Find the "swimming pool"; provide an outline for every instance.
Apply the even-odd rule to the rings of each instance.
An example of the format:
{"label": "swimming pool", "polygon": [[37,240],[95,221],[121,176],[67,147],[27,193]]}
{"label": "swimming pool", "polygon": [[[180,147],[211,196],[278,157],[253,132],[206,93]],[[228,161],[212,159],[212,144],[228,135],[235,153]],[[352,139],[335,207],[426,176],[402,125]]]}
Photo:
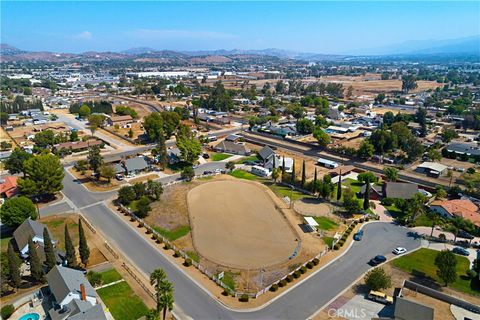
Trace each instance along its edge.
{"label": "swimming pool", "polygon": [[40,319],[40,315],[36,313],[30,313],[26,314],[19,318],[19,320],[38,320]]}

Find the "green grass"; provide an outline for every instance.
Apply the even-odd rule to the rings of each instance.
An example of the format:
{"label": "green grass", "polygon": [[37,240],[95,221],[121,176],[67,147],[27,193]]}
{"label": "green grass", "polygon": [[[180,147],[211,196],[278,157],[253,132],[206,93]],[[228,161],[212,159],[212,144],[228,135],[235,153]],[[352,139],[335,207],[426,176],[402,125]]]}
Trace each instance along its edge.
{"label": "green grass", "polygon": [[137,200],[135,200],[131,202],[130,203],[128,206],[132,212],[136,212],[137,210]]}
{"label": "green grass", "polygon": [[237,273],[225,271],[224,273],[224,277],[220,280],[226,285],[233,291],[235,290],[235,278],[241,273]]}
{"label": "green grass", "polygon": [[260,177],[255,175],[251,173],[240,169],[236,169],[229,173],[228,174],[236,178],[254,181],[260,181],[265,180]]}
{"label": "green grass", "polygon": [[336,228],[337,227],[337,223],[334,221],[326,217],[320,216],[322,217],[314,217],[314,220],[319,224],[318,228],[322,230],[331,230]]}
{"label": "green grass", "polygon": [[[401,257],[392,261],[392,265],[402,270],[417,276],[425,277],[435,281],[440,285],[443,285],[443,281],[439,279],[436,273],[437,268],[434,263],[435,258],[439,251],[433,250],[434,249],[421,248],[421,249]],[[469,260],[465,257],[455,255],[457,262],[457,280],[453,283],[448,285],[450,288],[473,295],[480,295],[480,291],[479,288],[473,288],[470,280],[466,278],[466,273],[470,266]]]}
{"label": "green grass", "polygon": [[431,227],[432,225],[432,221],[426,214],[422,214],[418,216],[417,216],[415,220],[413,222],[414,226],[422,226]]}
{"label": "green grass", "polygon": [[324,237],[322,238],[326,245],[330,248],[332,247],[334,239],[333,237]]}
{"label": "green grass", "polygon": [[149,310],[142,300],[135,294],[126,282],[120,282],[120,283],[104,288],[97,290],[97,293],[109,309],[115,319],[130,320],[135,320],[145,315]]}
{"label": "green grass", "polygon": [[100,274],[102,278],[102,283],[103,285],[117,281],[122,279],[122,277],[118,272],[116,269],[110,269],[105,271],[100,273]]}
{"label": "green grass", "polygon": [[255,155],[253,156],[245,157],[237,161],[236,160],[236,164],[242,164],[246,162],[247,161],[258,161],[259,159],[257,155]]}
{"label": "green grass", "polygon": [[274,193],[283,198],[284,197],[288,197],[293,201],[294,201],[305,198],[312,198],[312,196],[305,194],[295,190],[292,190],[290,187],[276,184],[272,183],[268,183],[270,184],[267,184]]}
{"label": "green grass", "polygon": [[210,157],[212,160],[213,161],[221,161],[226,159],[232,156],[231,154],[219,153],[215,153],[210,156]]}
{"label": "green grass", "polygon": [[199,263],[199,256],[197,252],[193,251],[187,251],[186,253],[190,259],[191,259],[196,262]]}
{"label": "green grass", "polygon": [[7,252],[8,248],[8,244],[11,238],[13,238],[10,236],[5,238],[3,234],[2,237],[0,240],[0,252]]}
{"label": "green grass", "polygon": [[190,227],[188,226],[182,226],[174,230],[170,230],[164,229],[156,226],[152,228],[155,230],[168,240],[173,241],[186,235],[190,232]]}
{"label": "green grass", "polygon": [[174,164],[168,164],[168,166],[167,167],[174,172],[178,172],[182,171],[185,167],[191,166],[191,164],[184,162],[178,162]]}

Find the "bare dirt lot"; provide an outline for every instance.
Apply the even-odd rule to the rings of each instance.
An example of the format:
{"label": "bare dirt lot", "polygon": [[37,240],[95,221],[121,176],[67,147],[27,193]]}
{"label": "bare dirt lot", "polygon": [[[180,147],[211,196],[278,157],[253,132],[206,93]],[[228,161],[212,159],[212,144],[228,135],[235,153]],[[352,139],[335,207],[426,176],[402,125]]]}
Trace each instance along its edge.
{"label": "bare dirt lot", "polygon": [[292,230],[276,208],[269,195],[253,182],[233,181],[214,181],[196,187],[189,192],[187,196],[189,210],[192,226],[194,245],[200,254],[210,260],[223,265],[242,268],[259,268],[279,263],[287,260],[293,253],[297,245],[296,238]]}

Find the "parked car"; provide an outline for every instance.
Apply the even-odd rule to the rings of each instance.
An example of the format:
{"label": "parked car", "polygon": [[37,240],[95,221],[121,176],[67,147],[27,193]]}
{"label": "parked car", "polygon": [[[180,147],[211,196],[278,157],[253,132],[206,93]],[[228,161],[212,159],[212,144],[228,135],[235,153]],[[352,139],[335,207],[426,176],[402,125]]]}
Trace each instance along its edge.
{"label": "parked car", "polygon": [[470,240],[474,238],[474,236],[473,236],[467,232],[463,230],[459,230],[457,237],[460,238],[468,239]]}
{"label": "parked car", "polygon": [[398,247],[394,249],[393,252],[394,254],[399,255],[404,253],[407,252],[407,249],[403,247]]}
{"label": "parked car", "polygon": [[205,175],[212,174],[213,172],[209,170],[206,170],[202,173]]}
{"label": "parked car", "polygon": [[367,297],[371,300],[385,304],[393,304],[393,297],[389,296],[383,292],[375,291],[371,290],[373,291],[370,291]]}
{"label": "parked car", "polygon": [[369,261],[369,264],[373,266],[376,266],[387,261],[386,257],[382,255],[377,255]]}
{"label": "parked car", "polygon": [[210,157],[208,153],[205,153],[201,156],[205,159],[209,159]]}
{"label": "parked car", "polygon": [[465,256],[469,256],[470,252],[465,249],[461,247],[454,247],[452,250],[453,253]]}
{"label": "parked car", "polygon": [[117,180],[121,181],[124,180],[124,175],[122,174],[116,174],[115,176]]}
{"label": "parked car", "polygon": [[364,234],[363,230],[359,230],[358,232],[354,234],[353,239],[356,241],[361,241],[363,237]]}

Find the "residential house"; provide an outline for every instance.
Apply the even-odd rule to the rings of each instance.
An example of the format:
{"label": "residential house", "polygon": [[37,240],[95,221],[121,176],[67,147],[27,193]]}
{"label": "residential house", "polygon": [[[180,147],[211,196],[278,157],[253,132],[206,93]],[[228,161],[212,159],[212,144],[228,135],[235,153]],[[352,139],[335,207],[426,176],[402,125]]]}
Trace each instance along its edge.
{"label": "residential house", "polygon": [[425,162],[421,164],[414,170],[420,173],[423,173],[429,176],[436,177],[437,177],[441,176],[447,172],[448,167],[442,164],[433,162]]}
{"label": "residential house", "polygon": [[420,303],[412,301],[402,297],[396,297],[395,301],[394,314],[393,320],[420,320],[418,319],[427,320],[434,320],[434,309],[430,307]]}
{"label": "residential house", "polygon": [[453,200],[439,200],[433,201],[430,205],[430,209],[436,212],[442,216],[447,218],[460,217],[471,222],[478,227],[480,227],[480,210],[478,206],[469,199],[455,199]]}
{"label": "residential house", "polygon": [[234,134],[232,134],[228,135],[225,139],[225,140],[234,142],[238,142],[242,137],[242,136]]}
{"label": "residential house", "polygon": [[7,176],[0,179],[0,196],[5,199],[8,199],[12,197],[18,193],[17,184],[17,177],[15,176]]}
{"label": "residential house", "polygon": [[143,156],[132,158],[120,162],[119,164],[115,164],[114,167],[117,174],[134,175],[144,171],[147,171],[150,167],[149,165]]}
{"label": "residential house", "polygon": [[168,150],[167,148],[167,153],[168,163],[172,165],[177,163],[181,161],[181,154],[180,149],[176,148],[169,148]]}
{"label": "residential house", "polygon": [[285,163],[285,172],[291,172],[293,167],[293,158],[287,157],[281,157],[274,152],[269,146],[264,146],[258,153],[258,157],[263,163],[263,167],[271,171],[274,167],[277,168],[282,168]]}
{"label": "residential house", "polygon": [[224,140],[215,145],[214,147],[214,151],[227,153],[239,155],[248,155],[252,152],[251,151],[244,143],[235,142]]}
{"label": "residential house", "polygon": [[473,158],[475,162],[476,161],[480,161],[480,145],[476,143],[458,143],[454,142],[456,143],[450,143],[445,149],[448,153],[456,156],[466,161],[470,158]]}
{"label": "residential house", "polygon": [[89,147],[102,145],[103,142],[99,140],[90,140],[86,141],[82,141],[66,142],[54,145],[54,146],[56,150],[60,150],[64,149],[69,150],[72,152],[78,152],[87,150]]}
{"label": "residential house", "polygon": [[264,146],[258,153],[259,160],[260,159],[263,163],[264,165],[275,156],[275,152],[268,146]]}
{"label": "residential house", "polygon": [[[386,182],[381,186],[374,184],[370,184],[370,200],[380,200],[384,198],[402,199],[407,200],[413,198],[414,195],[419,192],[418,185],[409,183],[397,182]],[[362,196],[364,195],[366,189],[366,185],[363,185],[360,190],[359,195]]]}
{"label": "residential house", "polygon": [[46,276],[49,287],[54,299],[53,306],[49,311],[49,315],[52,320],[81,320],[96,319],[100,320],[107,319],[104,313],[101,305],[98,300],[95,290],[85,277],[82,271],[77,270],[61,266],[54,266]]}
{"label": "residential house", "polygon": [[108,125],[111,126],[117,125],[120,127],[125,127],[129,124],[133,122],[133,118],[129,115],[121,115],[119,116],[112,116],[107,118],[106,120]]}

